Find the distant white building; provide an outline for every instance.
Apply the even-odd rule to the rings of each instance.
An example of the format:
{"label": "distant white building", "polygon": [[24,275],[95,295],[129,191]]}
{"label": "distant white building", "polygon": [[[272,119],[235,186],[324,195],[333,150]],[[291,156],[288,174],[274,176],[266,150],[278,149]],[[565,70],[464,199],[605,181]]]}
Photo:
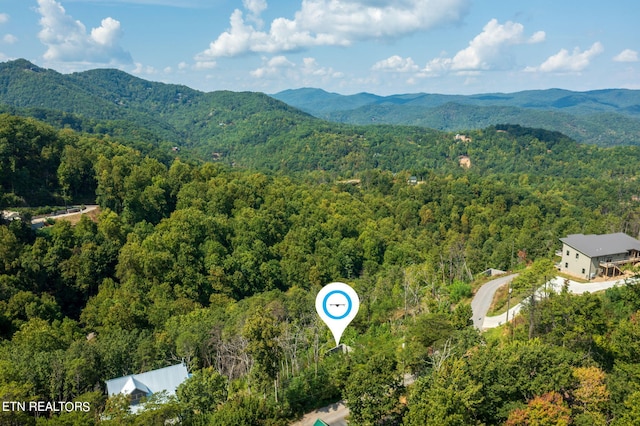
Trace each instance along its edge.
{"label": "distant white building", "polygon": [[563,243],[560,271],[580,278],[592,279],[599,275],[614,276],[622,273],[620,266],[627,264],[640,262],[640,242],[624,233],[616,233],[612,234],[596,235],[573,234],[559,240]]}
{"label": "distant white building", "polygon": [[16,220],[20,220],[20,215],[18,212],[12,211],[8,211],[4,210],[0,213],[3,220],[9,221]]}
{"label": "distant white building", "polygon": [[181,363],[176,365],[171,366],[138,374],[134,374],[113,379],[106,381],[107,393],[109,397],[114,395],[121,394],[128,396],[131,402],[131,411],[136,412],[144,408],[140,403],[141,399],[152,395],[159,392],[165,391],[167,396],[171,396],[176,395],[176,390],[178,386],[190,377],[185,364]]}

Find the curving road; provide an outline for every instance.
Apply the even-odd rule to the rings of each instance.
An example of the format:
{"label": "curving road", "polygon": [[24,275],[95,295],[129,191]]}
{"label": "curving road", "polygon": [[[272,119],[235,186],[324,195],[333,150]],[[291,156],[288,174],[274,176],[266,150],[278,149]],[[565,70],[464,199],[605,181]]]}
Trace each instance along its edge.
{"label": "curving road", "polygon": [[[474,325],[477,329],[483,330],[497,327],[505,323],[507,319],[507,312],[493,317],[485,317],[488,311],[495,293],[501,286],[506,284],[519,274],[512,274],[512,275],[501,277],[488,282],[480,288],[474,297],[471,304],[472,308]],[[580,283],[569,279],[568,291],[575,294],[581,294],[587,292],[595,292],[604,290],[619,285],[626,285],[624,279],[613,280],[600,282]],[[547,290],[558,292],[562,289],[564,278],[560,277],[556,277],[547,282]],[[518,304],[509,309],[509,319],[513,319],[521,310],[523,304]],[[537,297],[543,296],[544,291],[544,286],[537,291]]]}
{"label": "curving road", "polygon": [[518,273],[502,276],[488,282],[479,288],[471,303],[473,315],[472,319],[475,327],[482,330],[486,315],[492,303],[495,292],[502,286],[507,284],[512,280],[519,275]]}

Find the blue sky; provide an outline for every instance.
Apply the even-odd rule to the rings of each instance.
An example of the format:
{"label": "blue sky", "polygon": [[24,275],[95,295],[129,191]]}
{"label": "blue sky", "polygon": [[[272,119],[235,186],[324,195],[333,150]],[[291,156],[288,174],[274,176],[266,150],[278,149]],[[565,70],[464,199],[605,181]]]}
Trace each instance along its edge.
{"label": "blue sky", "polygon": [[64,73],[102,67],[117,68],[148,80],[182,84],[204,91],[221,90],[275,92],[290,88],[315,87],[344,94],[363,92],[384,94],[423,92],[457,94],[505,92],[556,87],[579,91],[607,88],[640,89],[640,3],[636,0],[599,1],[587,0],[277,0],[0,0],[0,61],[25,58],[38,65]]}

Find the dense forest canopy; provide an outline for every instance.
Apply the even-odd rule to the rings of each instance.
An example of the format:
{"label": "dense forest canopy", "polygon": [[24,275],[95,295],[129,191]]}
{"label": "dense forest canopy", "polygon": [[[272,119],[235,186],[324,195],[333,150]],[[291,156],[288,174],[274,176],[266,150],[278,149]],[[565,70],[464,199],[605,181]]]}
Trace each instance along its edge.
{"label": "dense forest canopy", "polygon": [[[415,127],[333,125],[308,116],[265,96],[221,93],[212,121],[216,130],[204,144],[193,132],[178,151],[166,138],[147,139],[127,116],[107,119],[38,110],[58,127],[18,115],[14,106],[0,116],[0,209],[20,209],[24,219],[0,223],[0,397],[5,401],[88,401],[92,410],[61,413],[0,412],[1,423],[26,425],[161,424],[168,420],[188,425],[285,425],[310,409],[345,398],[353,424],[511,424],[529,424],[537,418],[544,424],[635,424],[639,419],[635,406],[640,397],[640,367],[635,340],[640,299],[637,284],[618,287],[596,295],[553,294],[528,307],[512,327],[483,335],[472,327],[469,302],[481,272],[489,268],[519,271],[533,263],[525,277],[535,283],[547,271],[562,236],[572,233],[640,232],[637,147],[602,148],[579,144],[559,132],[500,124],[460,135]],[[183,362],[194,375],[177,389],[177,398],[152,397],[141,414],[131,415],[125,398],[105,396],[104,380]],[[362,297],[359,314],[341,339],[354,350],[348,354],[331,354],[333,339],[314,311],[315,294],[326,283],[340,280],[351,284]],[[98,77],[106,72],[118,87],[132,86],[112,99],[136,107],[155,103],[159,115],[197,102],[189,90],[153,93],[140,81],[111,70],[72,76],[77,81],[88,79],[104,97],[117,92]],[[37,231],[28,222],[33,206],[98,203],[98,216],[84,215],[75,225],[61,219]],[[17,72],[50,73],[16,61]],[[405,372],[417,381],[403,387]]]}

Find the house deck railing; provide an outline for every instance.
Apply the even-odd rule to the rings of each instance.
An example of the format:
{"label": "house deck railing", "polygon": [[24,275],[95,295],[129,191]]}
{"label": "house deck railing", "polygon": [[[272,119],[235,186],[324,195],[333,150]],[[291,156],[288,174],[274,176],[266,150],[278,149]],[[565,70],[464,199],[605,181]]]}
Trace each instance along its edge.
{"label": "house deck railing", "polygon": [[625,265],[631,263],[640,262],[640,257],[632,257],[634,258],[630,258],[616,261],[603,262],[599,262],[599,266],[605,268],[609,268],[616,267],[620,265]]}

